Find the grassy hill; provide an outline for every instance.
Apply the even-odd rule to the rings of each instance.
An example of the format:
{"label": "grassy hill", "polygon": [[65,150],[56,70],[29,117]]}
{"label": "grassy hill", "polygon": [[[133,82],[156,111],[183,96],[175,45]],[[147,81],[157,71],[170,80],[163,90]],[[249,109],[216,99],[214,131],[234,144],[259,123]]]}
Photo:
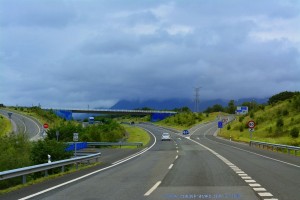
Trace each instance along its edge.
{"label": "grassy hill", "polygon": [[[224,127],[219,135],[228,139],[231,135],[232,140],[247,142],[250,140],[250,134],[248,130],[247,123],[251,119],[256,122],[255,132],[253,132],[253,140],[255,140],[273,143],[284,144],[296,146],[300,146],[300,137],[294,137],[299,133],[300,127],[300,95],[298,94],[286,100],[276,102],[266,106],[260,106],[256,111],[252,112],[245,116],[237,116],[235,121]],[[292,133],[296,134],[293,138],[291,134]]]}
{"label": "grassy hill", "polygon": [[196,125],[197,124],[206,122],[210,121],[215,120],[220,113],[218,112],[206,114],[207,113],[200,113],[186,112],[182,112],[167,118],[161,121],[157,122],[157,124],[162,126],[171,127],[180,130],[188,129]]}

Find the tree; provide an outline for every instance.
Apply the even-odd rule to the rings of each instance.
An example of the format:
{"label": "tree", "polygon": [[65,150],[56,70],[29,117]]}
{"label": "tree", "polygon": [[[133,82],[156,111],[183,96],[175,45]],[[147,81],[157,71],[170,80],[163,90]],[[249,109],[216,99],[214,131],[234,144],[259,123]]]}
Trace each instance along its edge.
{"label": "tree", "polygon": [[215,104],[212,108],[213,112],[223,112],[224,110],[223,106],[219,104]]}
{"label": "tree", "polygon": [[226,108],[227,113],[232,114],[234,114],[236,109],[234,100],[230,100],[228,104],[227,110]]}

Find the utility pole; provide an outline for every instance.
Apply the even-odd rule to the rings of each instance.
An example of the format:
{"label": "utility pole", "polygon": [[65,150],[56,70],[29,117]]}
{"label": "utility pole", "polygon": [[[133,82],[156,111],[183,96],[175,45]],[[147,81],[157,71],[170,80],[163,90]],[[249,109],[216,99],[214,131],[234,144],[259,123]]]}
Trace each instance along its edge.
{"label": "utility pole", "polygon": [[199,92],[201,87],[197,87],[194,89],[195,93],[195,100],[194,98],[195,104],[195,112],[199,112],[199,101],[200,103]]}

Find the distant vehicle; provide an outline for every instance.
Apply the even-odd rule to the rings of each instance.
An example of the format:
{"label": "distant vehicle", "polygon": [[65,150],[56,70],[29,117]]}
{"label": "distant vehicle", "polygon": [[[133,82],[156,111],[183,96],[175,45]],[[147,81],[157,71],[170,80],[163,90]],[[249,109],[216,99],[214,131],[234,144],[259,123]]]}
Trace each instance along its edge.
{"label": "distant vehicle", "polygon": [[170,141],[171,139],[170,134],[168,133],[163,133],[161,139],[161,141],[167,140]]}
{"label": "distant vehicle", "polygon": [[182,134],[184,135],[188,135],[189,133],[189,131],[187,130],[183,130]]}
{"label": "distant vehicle", "polygon": [[89,124],[94,124],[94,117],[89,117]]}

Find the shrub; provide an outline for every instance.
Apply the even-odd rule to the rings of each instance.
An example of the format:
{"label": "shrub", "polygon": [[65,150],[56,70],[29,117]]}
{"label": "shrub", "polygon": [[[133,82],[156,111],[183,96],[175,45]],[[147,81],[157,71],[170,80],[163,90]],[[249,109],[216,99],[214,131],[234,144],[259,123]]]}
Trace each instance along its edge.
{"label": "shrub", "polygon": [[240,116],[239,118],[239,122],[242,122],[244,120],[244,116]]}
{"label": "shrub", "polygon": [[271,134],[273,131],[272,127],[269,127],[268,129],[268,133]]}
{"label": "shrub", "polygon": [[240,132],[243,132],[244,130],[244,126],[242,124],[240,127]]}
{"label": "shrub", "polygon": [[282,115],[284,116],[288,116],[289,114],[288,110],[286,108],[284,111],[283,109]]}
{"label": "shrub", "polygon": [[228,130],[232,129],[231,128],[230,124],[228,124],[227,129]]}
{"label": "shrub", "polygon": [[290,135],[294,138],[300,137],[299,136],[299,129],[295,127],[296,128],[294,128],[290,131]]}
{"label": "shrub", "polygon": [[276,126],[279,128],[284,126],[284,122],[282,118],[279,118],[276,123]]}

